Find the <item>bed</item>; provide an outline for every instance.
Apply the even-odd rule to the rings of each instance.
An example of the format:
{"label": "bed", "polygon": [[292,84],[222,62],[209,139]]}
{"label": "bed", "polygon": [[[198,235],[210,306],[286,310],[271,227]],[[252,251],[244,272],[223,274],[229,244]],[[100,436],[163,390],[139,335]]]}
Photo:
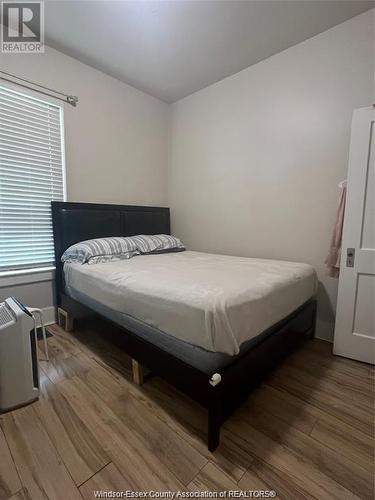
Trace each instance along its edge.
{"label": "bed", "polygon": [[140,255],[128,260],[94,264],[61,264],[61,255],[72,244],[88,239],[110,236],[130,236],[138,234],[170,234],[169,208],[58,202],[52,202],[52,208],[56,263],[56,299],[58,307],[71,317],[82,315],[82,311],[92,311],[122,328],[118,341],[134,360],[165,379],[208,409],[208,447],[212,452],[219,444],[220,426],[248,394],[285,355],[315,333],[316,303],[314,299],[316,276],[311,266],[299,263],[234,257],[189,251],[156,255]]}

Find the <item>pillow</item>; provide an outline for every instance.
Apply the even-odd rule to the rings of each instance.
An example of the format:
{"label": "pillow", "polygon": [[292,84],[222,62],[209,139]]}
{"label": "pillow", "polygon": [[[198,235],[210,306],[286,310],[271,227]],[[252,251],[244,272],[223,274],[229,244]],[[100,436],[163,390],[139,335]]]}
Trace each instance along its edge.
{"label": "pillow", "polygon": [[89,265],[108,262],[111,261],[116,261],[129,259],[136,255],[140,255],[138,251],[134,251],[116,255],[104,255],[100,256],[90,257],[87,263]]}
{"label": "pillow", "polygon": [[173,236],[162,234],[158,235],[139,235],[130,237],[135,243],[138,251],[142,254],[163,253],[183,251],[186,249],[179,238]]}
{"label": "pillow", "polygon": [[127,259],[139,254],[136,244],[131,237],[109,237],[105,238],[101,238],[88,240],[77,243],[69,247],[63,254],[61,258],[61,262],[78,263],[86,263],[91,264],[113,260]]}

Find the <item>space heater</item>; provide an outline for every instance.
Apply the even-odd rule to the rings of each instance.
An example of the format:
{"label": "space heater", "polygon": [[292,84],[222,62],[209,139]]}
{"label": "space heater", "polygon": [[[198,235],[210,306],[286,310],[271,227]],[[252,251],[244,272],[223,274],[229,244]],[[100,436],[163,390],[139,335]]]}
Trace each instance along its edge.
{"label": "space heater", "polygon": [[16,299],[13,296],[0,303],[0,413],[29,403],[37,399],[39,395],[39,376],[37,350],[35,325],[33,316],[29,310]]}

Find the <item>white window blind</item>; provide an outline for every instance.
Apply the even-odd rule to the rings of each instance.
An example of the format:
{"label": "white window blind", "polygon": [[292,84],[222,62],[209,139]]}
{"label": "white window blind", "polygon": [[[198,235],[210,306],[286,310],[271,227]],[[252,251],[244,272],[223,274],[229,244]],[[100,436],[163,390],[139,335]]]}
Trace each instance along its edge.
{"label": "white window blind", "polygon": [[62,115],[62,109],[58,106],[15,91],[0,85],[0,271],[48,266],[54,262],[54,255],[51,210],[51,200],[64,201],[64,169]]}

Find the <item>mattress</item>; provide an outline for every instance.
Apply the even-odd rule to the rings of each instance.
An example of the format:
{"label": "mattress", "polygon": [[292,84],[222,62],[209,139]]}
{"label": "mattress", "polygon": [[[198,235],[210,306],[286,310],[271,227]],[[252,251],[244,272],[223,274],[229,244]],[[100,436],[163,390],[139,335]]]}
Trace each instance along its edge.
{"label": "mattress", "polygon": [[282,261],[235,257],[188,251],[178,253],[137,256],[125,261],[116,261],[92,265],[84,264],[64,264],[65,282],[68,290],[86,297],[110,310],[124,315],[184,342],[211,352],[222,353],[232,356],[240,352],[241,345],[254,338],[298,308],[314,295],[317,281],[314,269],[306,264]]}

